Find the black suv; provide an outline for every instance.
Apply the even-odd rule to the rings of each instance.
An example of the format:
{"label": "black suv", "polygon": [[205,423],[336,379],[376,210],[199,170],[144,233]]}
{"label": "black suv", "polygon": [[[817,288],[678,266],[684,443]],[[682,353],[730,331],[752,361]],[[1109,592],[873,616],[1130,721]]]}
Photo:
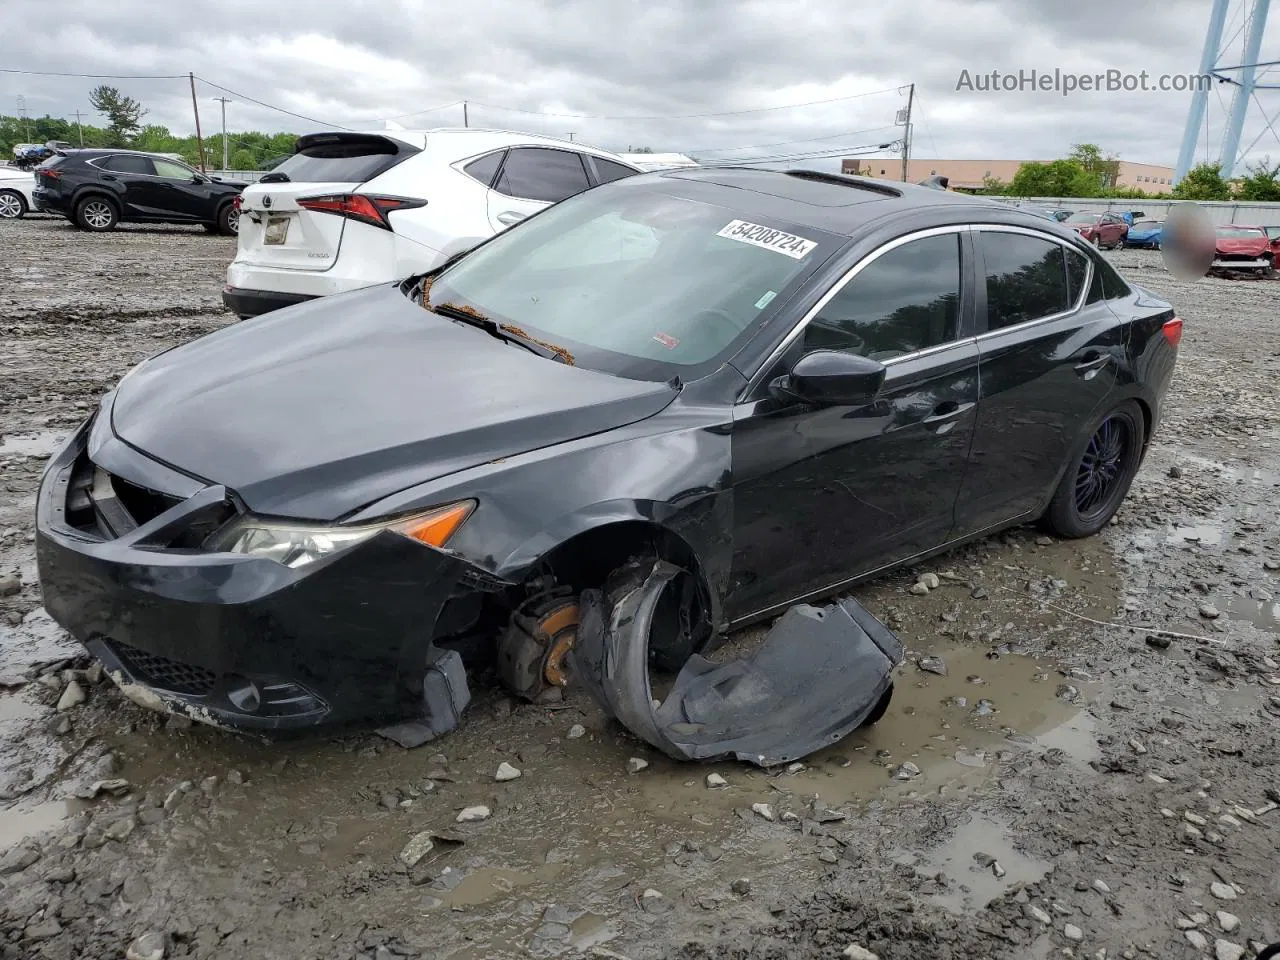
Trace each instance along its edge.
{"label": "black suv", "polygon": [[85,149],[62,151],[37,168],[33,200],[37,210],[64,215],[80,228],[95,231],[112,230],[118,222],[200,223],[209,230],[231,235],[237,234],[239,210],[235,200],[247,184],[211,178],[178,161],[157,155],[125,150]]}

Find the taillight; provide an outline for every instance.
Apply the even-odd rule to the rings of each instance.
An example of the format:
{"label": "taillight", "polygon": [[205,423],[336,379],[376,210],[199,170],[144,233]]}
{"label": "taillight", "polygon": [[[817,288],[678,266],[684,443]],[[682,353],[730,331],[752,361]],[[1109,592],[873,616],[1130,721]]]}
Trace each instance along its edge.
{"label": "taillight", "polygon": [[58,179],[61,175],[60,171],[53,169],[42,169],[37,171],[41,175],[50,179]]}
{"label": "taillight", "polygon": [[232,206],[234,210],[238,211],[241,209],[242,195],[236,195],[233,200]]}
{"label": "taillight", "polygon": [[1179,318],[1174,318],[1164,323],[1162,327],[1162,332],[1165,338],[1170,345],[1176,348],[1180,343],[1182,337],[1183,321]]}
{"label": "taillight", "polygon": [[421,207],[427,205],[425,200],[410,198],[356,194],[341,194],[297,199],[298,206],[311,211],[331,213],[388,230],[392,229],[387,216],[391,211]]}

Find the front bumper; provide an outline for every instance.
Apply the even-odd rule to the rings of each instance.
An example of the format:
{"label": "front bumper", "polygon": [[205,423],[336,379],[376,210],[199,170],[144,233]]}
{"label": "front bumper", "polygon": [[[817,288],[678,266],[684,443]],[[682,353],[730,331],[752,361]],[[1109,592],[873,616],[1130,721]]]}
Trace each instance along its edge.
{"label": "front bumper", "polygon": [[[108,425],[82,426],[48,465],[37,500],[37,557],[45,605],[50,615],[97,656],[126,695],[148,707],[182,713],[215,725],[262,731],[279,731],[403,718],[421,710],[423,676],[434,653],[433,633],[451,598],[476,592],[460,585],[468,566],[457,558],[393,533],[382,533],[346,551],[295,570],[265,558],[172,546],[186,531],[234,514],[234,497],[221,487],[200,484],[136,453],[112,435]],[[101,520],[85,520],[83,477],[96,466],[108,471],[116,490],[200,488],[152,516],[137,515],[138,527],[121,536],[103,535]],[[128,502],[147,503],[134,493]]]}
{"label": "front bumper", "polygon": [[228,285],[223,288],[222,298],[225,306],[233,313],[242,318],[258,316],[281,308],[316,299],[314,295],[283,293],[274,291],[239,288]]}
{"label": "front bumper", "polygon": [[1265,258],[1251,258],[1249,259],[1214,259],[1210,267],[1215,269],[1248,270],[1265,270],[1272,267],[1272,261]]}

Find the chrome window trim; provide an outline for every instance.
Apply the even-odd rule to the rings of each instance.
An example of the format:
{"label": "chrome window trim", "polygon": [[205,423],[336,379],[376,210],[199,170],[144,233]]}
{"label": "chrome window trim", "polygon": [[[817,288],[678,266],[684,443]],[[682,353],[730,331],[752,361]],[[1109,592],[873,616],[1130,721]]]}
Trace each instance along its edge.
{"label": "chrome window trim", "polygon": [[[990,232],[1019,234],[1057,244],[1065,250],[1073,252],[1085,257],[1088,269],[1082,289],[1075,302],[1065,310],[993,330],[987,330],[977,335],[975,339],[978,343],[1013,331],[1021,331],[1036,325],[1050,323],[1073,315],[1081,310],[1091,287],[1095,267],[1092,257],[1075,250],[1071,244],[1063,239],[1034,229],[1018,226],[992,224],[984,225],[976,224],[971,227],[977,233]],[[986,276],[984,271],[983,281],[985,285]]]}
{"label": "chrome window trim", "polygon": [[[891,240],[870,253],[847,270],[805,314],[770,353],[752,376],[742,395],[749,396],[757,389],[768,371],[805,330],[809,324],[836,295],[864,269],[886,253],[915,240],[954,233],[958,235],[973,231],[976,227],[971,224],[960,224],[922,229]],[[965,342],[971,342],[974,338],[955,340],[892,358],[883,362],[887,366],[946,349]]]}

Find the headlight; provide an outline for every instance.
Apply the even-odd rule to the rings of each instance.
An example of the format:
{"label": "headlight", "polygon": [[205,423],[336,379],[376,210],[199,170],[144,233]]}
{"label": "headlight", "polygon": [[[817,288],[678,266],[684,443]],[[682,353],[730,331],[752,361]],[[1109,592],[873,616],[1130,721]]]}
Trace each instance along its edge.
{"label": "headlight", "polygon": [[356,526],[320,526],[245,516],[211,537],[205,547],[211,551],[247,554],[269,558],[291,568],[297,568],[349,548],[384,531],[395,532],[435,547],[442,547],[467,518],[475,507],[475,501],[462,501],[409,517]]}

